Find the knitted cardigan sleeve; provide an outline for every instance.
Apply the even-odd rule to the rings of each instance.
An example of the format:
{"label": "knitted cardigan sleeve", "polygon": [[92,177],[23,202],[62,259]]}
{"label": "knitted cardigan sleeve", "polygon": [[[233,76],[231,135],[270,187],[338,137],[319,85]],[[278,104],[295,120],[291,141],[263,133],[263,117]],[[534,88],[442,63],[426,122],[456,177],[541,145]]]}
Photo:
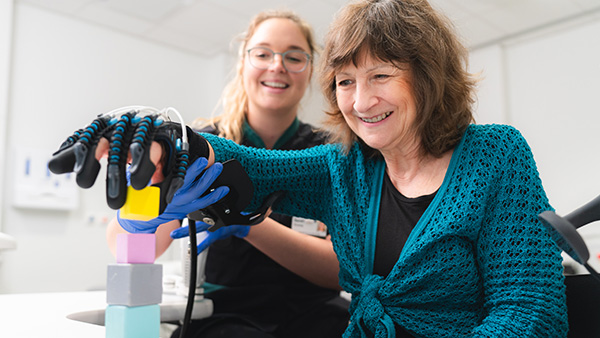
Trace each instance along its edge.
{"label": "knitted cardigan sleeve", "polygon": [[271,150],[242,146],[229,140],[202,133],[215,150],[216,161],[222,162],[231,159],[237,159],[251,178],[255,189],[253,199],[247,210],[255,210],[270,193],[278,191],[285,191],[286,193],[274,207],[275,211],[306,218],[324,220],[330,208],[329,204],[332,200],[331,181],[328,166],[331,156],[334,145],[322,145],[301,150]]}
{"label": "knitted cardigan sleeve", "polygon": [[503,140],[497,144],[505,143],[507,151],[502,164],[498,163],[495,169],[500,177],[492,188],[496,193],[486,212],[475,249],[483,281],[485,318],[482,324],[474,330],[477,336],[486,337],[565,337],[567,330],[565,291],[562,270],[560,252],[536,216],[541,212],[552,209],[548,202],[529,146],[517,130],[508,127],[502,136]]}

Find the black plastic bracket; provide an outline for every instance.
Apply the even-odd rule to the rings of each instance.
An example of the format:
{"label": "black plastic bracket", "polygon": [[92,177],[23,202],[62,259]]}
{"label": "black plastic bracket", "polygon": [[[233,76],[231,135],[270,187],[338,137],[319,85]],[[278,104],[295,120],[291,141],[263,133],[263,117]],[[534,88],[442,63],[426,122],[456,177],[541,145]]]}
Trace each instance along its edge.
{"label": "black plastic bracket", "polygon": [[223,163],[223,170],[217,179],[208,190],[208,192],[220,186],[228,186],[230,190],[228,194],[218,202],[204,209],[198,210],[188,214],[188,218],[197,221],[201,221],[212,226],[207,230],[213,232],[224,226],[231,225],[254,225],[263,221],[269,214],[274,203],[286,193],[282,191],[274,192],[267,197],[257,211],[249,214],[241,213],[252,200],[254,189],[252,182],[239,161],[232,159]]}

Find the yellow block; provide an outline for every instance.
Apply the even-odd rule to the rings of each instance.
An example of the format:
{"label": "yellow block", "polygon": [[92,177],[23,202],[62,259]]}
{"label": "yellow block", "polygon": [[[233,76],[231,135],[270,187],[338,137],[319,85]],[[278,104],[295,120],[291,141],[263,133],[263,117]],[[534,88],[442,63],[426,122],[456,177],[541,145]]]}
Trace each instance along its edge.
{"label": "yellow block", "polygon": [[159,215],[160,203],[160,188],[155,186],[148,186],[140,190],[136,190],[129,186],[128,186],[126,202],[120,211],[120,217],[126,219],[146,221],[154,218]]}

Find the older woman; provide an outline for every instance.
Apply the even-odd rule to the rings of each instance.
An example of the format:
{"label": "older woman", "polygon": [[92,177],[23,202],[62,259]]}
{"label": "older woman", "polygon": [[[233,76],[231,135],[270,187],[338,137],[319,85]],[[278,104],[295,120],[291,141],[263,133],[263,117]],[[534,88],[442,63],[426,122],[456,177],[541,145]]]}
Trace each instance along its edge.
{"label": "older woman", "polygon": [[328,124],[332,126],[340,143],[294,152],[281,152],[244,149],[224,140],[206,135],[218,162],[234,156],[242,162],[255,183],[257,201],[276,189],[289,192],[277,207],[282,212],[323,220],[329,227],[340,264],[340,286],[352,293],[351,318],[345,337],[564,337],[568,329],[560,253],[536,217],[540,211],[551,209],[541,183],[530,148],[518,131],[511,127],[498,125],[474,125],[471,108],[474,81],[465,70],[467,54],[450,28],[450,24],[424,0],[365,0],[347,5],[334,20],[326,40],[321,70],[322,86],[330,107]]}

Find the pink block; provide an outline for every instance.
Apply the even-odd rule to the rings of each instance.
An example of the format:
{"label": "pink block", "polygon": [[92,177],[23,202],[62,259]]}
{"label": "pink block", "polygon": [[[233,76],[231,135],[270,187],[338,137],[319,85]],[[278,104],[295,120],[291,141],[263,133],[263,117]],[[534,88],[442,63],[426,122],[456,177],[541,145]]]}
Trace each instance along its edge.
{"label": "pink block", "polygon": [[116,259],[117,263],[138,264],[151,264],[155,262],[156,246],[156,241],[155,234],[135,234],[123,233],[117,235]]}

